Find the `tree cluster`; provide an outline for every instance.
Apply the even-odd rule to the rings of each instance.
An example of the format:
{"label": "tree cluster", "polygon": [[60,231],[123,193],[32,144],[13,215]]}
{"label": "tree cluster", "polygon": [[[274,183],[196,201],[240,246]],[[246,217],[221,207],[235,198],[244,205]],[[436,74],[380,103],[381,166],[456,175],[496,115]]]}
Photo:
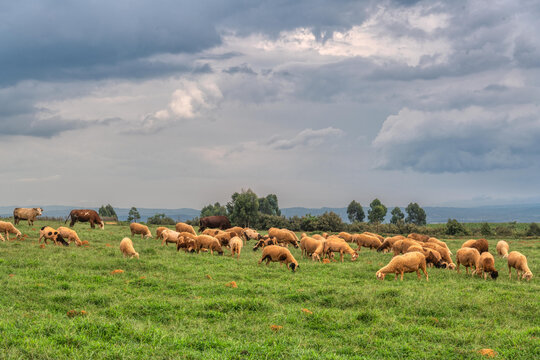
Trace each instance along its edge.
{"label": "tree cluster", "polygon": [[101,217],[110,217],[115,219],[118,220],[117,214],[112,206],[113,205],[108,204],[105,206],[103,205],[99,208],[98,213]]}

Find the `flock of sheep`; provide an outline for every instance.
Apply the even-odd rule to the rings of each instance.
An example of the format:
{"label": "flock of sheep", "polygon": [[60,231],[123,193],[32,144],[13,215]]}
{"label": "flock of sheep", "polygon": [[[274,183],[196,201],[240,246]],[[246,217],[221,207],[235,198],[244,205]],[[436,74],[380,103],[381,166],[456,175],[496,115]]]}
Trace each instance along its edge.
{"label": "flock of sheep", "polygon": [[[162,241],[162,245],[176,244],[177,251],[196,252],[206,251],[223,255],[223,247],[230,249],[231,255],[239,258],[245,242],[249,240],[257,240],[253,250],[263,249],[259,263],[279,262],[294,271],[300,267],[288,248],[289,245],[300,248],[303,256],[311,257],[313,261],[329,262],[338,252],[342,263],[346,254],[350,254],[352,262],[356,260],[362,247],[382,252],[392,251],[394,256],[389,263],[376,272],[376,277],[382,281],[387,274],[395,274],[396,280],[399,274],[402,281],[404,273],[416,272],[420,280],[422,271],[428,281],[427,265],[442,268],[455,269],[459,272],[460,265],[465,266],[468,275],[470,267],[475,269],[470,274],[482,276],[486,279],[488,274],[495,280],[498,276],[493,255],[489,253],[488,243],[485,239],[467,240],[456,253],[456,265],[451,258],[452,253],[445,242],[430,236],[413,233],[405,237],[401,235],[386,238],[374,233],[351,234],[343,232],[336,235],[320,234],[308,235],[303,233],[300,240],[293,231],[286,229],[270,228],[267,235],[263,236],[254,230],[248,228],[234,227],[225,230],[215,229],[205,229],[201,234],[197,234],[193,227],[185,223],[177,223],[174,230],[164,227],[157,227],[155,236]],[[496,246],[497,253],[508,261],[509,276],[511,279],[511,268],[515,268],[518,278],[529,280],[533,277],[525,256],[517,251],[509,252],[509,244],[501,239]],[[47,226],[40,229],[38,242],[50,240],[56,244],[66,246],[73,242],[80,247],[83,243],[73,229],[61,226],[57,229]],[[15,234],[17,239],[23,235],[11,222],[0,221],[0,240],[5,241],[4,236],[9,240],[9,234]],[[124,256],[139,258],[139,254],[135,251],[132,240],[126,237],[121,240],[120,249]],[[148,227],[138,223],[130,223],[131,234],[149,238],[153,237]],[[350,244],[356,244],[357,248],[353,249]]]}

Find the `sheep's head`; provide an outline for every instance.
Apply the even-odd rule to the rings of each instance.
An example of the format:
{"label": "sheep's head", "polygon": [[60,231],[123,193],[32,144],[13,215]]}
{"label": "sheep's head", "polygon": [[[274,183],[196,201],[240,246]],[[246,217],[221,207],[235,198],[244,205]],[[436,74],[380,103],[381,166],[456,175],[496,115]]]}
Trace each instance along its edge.
{"label": "sheep's head", "polygon": [[135,252],[134,256],[138,259],[139,259],[139,253]]}
{"label": "sheep's head", "polygon": [[496,280],[498,276],[498,271],[495,270],[491,272],[490,275],[493,280]]}
{"label": "sheep's head", "polygon": [[380,271],[379,270],[376,274],[376,278],[379,280],[384,280],[386,274],[385,274]]}
{"label": "sheep's head", "polygon": [[297,242],[298,241],[295,241],[292,243],[295,248],[299,248],[299,246]]}
{"label": "sheep's head", "polygon": [[522,276],[522,279],[527,279],[525,280],[530,281],[532,279],[533,275],[531,271],[529,271],[525,272]]}
{"label": "sheep's head", "polygon": [[354,261],[358,258],[358,254],[355,250],[351,256],[352,261]]}
{"label": "sheep's head", "polygon": [[295,272],[296,269],[300,267],[299,266],[297,262],[292,262],[287,266],[293,271],[291,272]]}

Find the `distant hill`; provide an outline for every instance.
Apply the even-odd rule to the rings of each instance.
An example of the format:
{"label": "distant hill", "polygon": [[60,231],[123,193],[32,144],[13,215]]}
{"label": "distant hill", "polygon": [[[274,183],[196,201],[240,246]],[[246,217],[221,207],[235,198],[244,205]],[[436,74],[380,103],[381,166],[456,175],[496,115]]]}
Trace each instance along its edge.
{"label": "distant hill", "polygon": [[[540,204],[529,204],[523,205],[486,206],[461,208],[455,207],[423,207],[427,214],[427,223],[446,223],[449,218],[456,219],[461,222],[509,222],[514,221],[527,223],[534,222],[540,222]],[[141,221],[144,222],[150,217],[159,213],[163,213],[177,221],[185,221],[193,218],[199,216],[200,210],[189,208],[170,209],[148,208],[137,208],[141,216]],[[320,215],[326,212],[332,211],[336,213],[346,222],[348,222],[346,207],[340,208],[332,208],[328,207],[316,208],[292,207],[281,209],[282,214],[287,217],[297,216],[301,217],[307,214]],[[50,205],[40,205],[44,210],[44,216],[57,217],[67,217],[71,209],[82,207]],[[14,206],[0,206],[0,217],[8,217],[12,216]],[[127,220],[129,208],[114,208],[120,220],[123,221]],[[393,207],[389,206],[386,222],[390,220],[390,212]],[[364,208],[367,217],[368,208]],[[97,211],[98,208],[90,208]],[[404,208],[400,209],[405,213]]]}

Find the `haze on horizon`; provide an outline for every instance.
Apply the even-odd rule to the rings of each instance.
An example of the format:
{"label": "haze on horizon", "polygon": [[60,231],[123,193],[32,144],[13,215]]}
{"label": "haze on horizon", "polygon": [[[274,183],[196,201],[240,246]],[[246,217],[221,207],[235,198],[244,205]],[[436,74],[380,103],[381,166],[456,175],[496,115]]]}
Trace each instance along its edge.
{"label": "haze on horizon", "polygon": [[2,205],[28,206],[38,204],[162,208],[198,208],[217,201],[226,204],[233,192],[251,188],[260,196],[276,193],[281,207],[344,207],[354,198],[366,207],[374,197],[391,206],[403,206],[413,201],[425,206],[449,205],[458,206],[540,202],[540,117],[540,4],[536,1],[295,1],[283,2],[261,1],[115,1],[69,2],[23,0],[4,4],[0,13],[0,68],[0,138]]}

